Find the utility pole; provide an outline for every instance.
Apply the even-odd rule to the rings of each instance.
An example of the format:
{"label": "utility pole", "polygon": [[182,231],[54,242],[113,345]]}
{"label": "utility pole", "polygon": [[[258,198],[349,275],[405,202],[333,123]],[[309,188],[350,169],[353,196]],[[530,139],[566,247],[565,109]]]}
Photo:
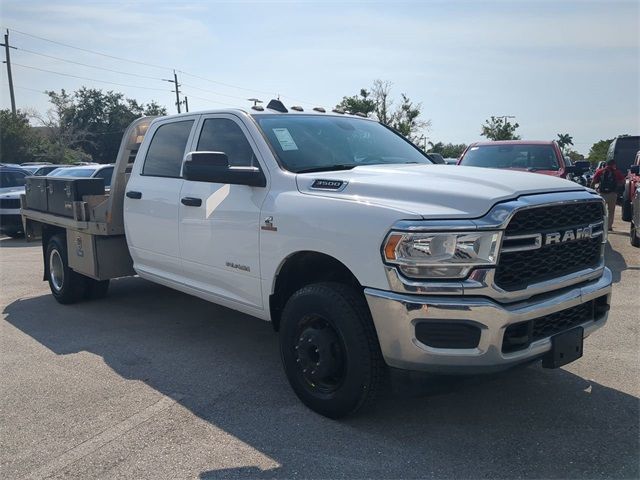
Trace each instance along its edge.
{"label": "utility pole", "polygon": [[177,112],[181,114],[181,111],[180,104],[181,106],[180,97],[179,85],[177,75],[175,70],[173,71],[174,75],[174,80],[164,79],[161,80],[166,81],[170,83],[174,83],[175,91],[174,89],[176,96],[176,102]]}
{"label": "utility pole", "polygon": [[11,107],[13,115],[16,115],[16,109],[14,91],[12,75],[11,66],[10,53],[10,49],[16,49],[16,47],[10,46],[9,41],[9,31],[7,28],[4,37],[4,44],[0,44],[0,45],[5,47],[5,52],[6,60],[7,70],[9,89],[10,93]]}
{"label": "utility pole", "polygon": [[188,114],[189,111],[188,100],[187,96],[184,97],[185,110]]}

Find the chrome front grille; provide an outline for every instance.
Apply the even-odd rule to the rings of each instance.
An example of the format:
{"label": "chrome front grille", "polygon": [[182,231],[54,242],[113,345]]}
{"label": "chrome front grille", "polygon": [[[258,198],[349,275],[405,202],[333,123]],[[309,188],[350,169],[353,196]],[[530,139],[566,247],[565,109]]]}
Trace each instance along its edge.
{"label": "chrome front grille", "polygon": [[589,268],[595,267],[601,262],[604,221],[604,211],[600,200],[547,205],[525,209],[516,212],[507,226],[500,256],[495,275],[496,285],[507,291],[521,290],[532,284],[538,283]]}

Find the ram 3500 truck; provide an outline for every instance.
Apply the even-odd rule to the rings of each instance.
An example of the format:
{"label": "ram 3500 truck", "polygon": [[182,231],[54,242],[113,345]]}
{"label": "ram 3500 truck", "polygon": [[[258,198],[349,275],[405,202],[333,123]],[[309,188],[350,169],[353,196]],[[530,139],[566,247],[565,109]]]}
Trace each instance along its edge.
{"label": "ram 3500 truck", "polygon": [[583,338],[604,325],[608,315],[612,278],[602,256],[607,236],[604,204],[596,193],[569,181],[536,174],[459,166],[432,165],[423,152],[394,131],[376,121],[336,112],[290,110],[274,101],[265,109],[211,111],[135,121],[127,130],[120,149],[109,195],[94,191],[79,180],[48,179],[49,184],[28,188],[22,209],[27,239],[42,238],[45,278],[60,304],[106,295],[109,279],[134,275],[272,322],[279,334],[283,366],[294,392],[312,410],[333,418],[349,414],[370,403],[384,386],[390,368],[450,374],[492,372],[540,359],[544,367],[559,367],[582,356]]}

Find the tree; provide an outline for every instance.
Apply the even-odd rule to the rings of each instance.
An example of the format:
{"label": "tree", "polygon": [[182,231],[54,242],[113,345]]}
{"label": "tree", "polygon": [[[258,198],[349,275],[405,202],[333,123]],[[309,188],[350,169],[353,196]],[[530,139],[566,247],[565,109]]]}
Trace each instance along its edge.
{"label": "tree", "polygon": [[576,151],[572,149],[568,149],[565,153],[571,160],[574,164],[577,161],[581,161],[585,160],[585,156]]}
{"label": "tree", "polygon": [[84,87],[70,95],[63,90],[59,93],[48,92],[53,108],[44,124],[51,127],[50,131],[55,132],[60,152],[67,152],[68,149],[85,151],[93,160],[102,163],[110,163],[115,161],[123,133],[131,122],[142,115],[166,115],[166,109],[153,101],[146,105],[125,97],[122,93],[110,91],[104,92],[98,89],[90,89]]}
{"label": "tree", "polygon": [[596,142],[592,145],[588,154],[588,160],[594,165],[601,161],[606,160],[607,153],[609,146],[614,139],[609,139]]}
{"label": "tree", "polygon": [[35,156],[34,147],[37,140],[31,128],[27,114],[19,110],[15,115],[9,109],[2,109],[0,112],[0,162],[9,163],[21,163],[35,160]]}
{"label": "tree", "polygon": [[558,139],[557,142],[559,146],[564,153],[567,153],[566,148],[570,146],[573,146],[573,139],[571,135],[564,133],[566,134],[557,134]]}
{"label": "tree", "polygon": [[491,140],[519,140],[520,136],[516,135],[515,132],[519,125],[518,123],[510,123],[508,118],[491,116],[482,127],[481,135]]}
{"label": "tree", "polygon": [[335,107],[341,109],[342,109],[348,112],[364,114],[368,116],[376,110],[376,103],[367,89],[361,89],[359,95],[348,97],[343,97],[343,100]]}
{"label": "tree", "polygon": [[436,143],[430,143],[431,147],[428,151],[430,153],[437,153],[441,154],[445,158],[458,158],[464,151],[468,146],[464,144],[455,144],[449,143],[445,144],[442,142],[438,142]]}
{"label": "tree", "polygon": [[394,109],[391,94],[391,82],[376,79],[370,89],[361,89],[359,94],[351,97],[345,96],[336,107],[351,113],[359,113],[376,118],[382,123],[394,128],[411,141],[416,143],[423,133],[430,128],[430,121],[421,119],[422,104],[411,101],[407,95],[402,92],[400,105]]}

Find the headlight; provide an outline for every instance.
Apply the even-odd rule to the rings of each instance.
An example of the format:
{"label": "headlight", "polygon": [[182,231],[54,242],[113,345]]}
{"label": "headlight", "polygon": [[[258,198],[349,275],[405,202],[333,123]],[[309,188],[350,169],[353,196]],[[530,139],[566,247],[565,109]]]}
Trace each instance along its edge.
{"label": "headlight", "polygon": [[413,278],[445,278],[457,279],[466,277],[473,267],[486,266],[496,266],[501,233],[493,231],[485,232],[427,233],[410,233],[392,232],[388,235],[383,248],[383,255],[386,263],[396,265],[405,276]]}

